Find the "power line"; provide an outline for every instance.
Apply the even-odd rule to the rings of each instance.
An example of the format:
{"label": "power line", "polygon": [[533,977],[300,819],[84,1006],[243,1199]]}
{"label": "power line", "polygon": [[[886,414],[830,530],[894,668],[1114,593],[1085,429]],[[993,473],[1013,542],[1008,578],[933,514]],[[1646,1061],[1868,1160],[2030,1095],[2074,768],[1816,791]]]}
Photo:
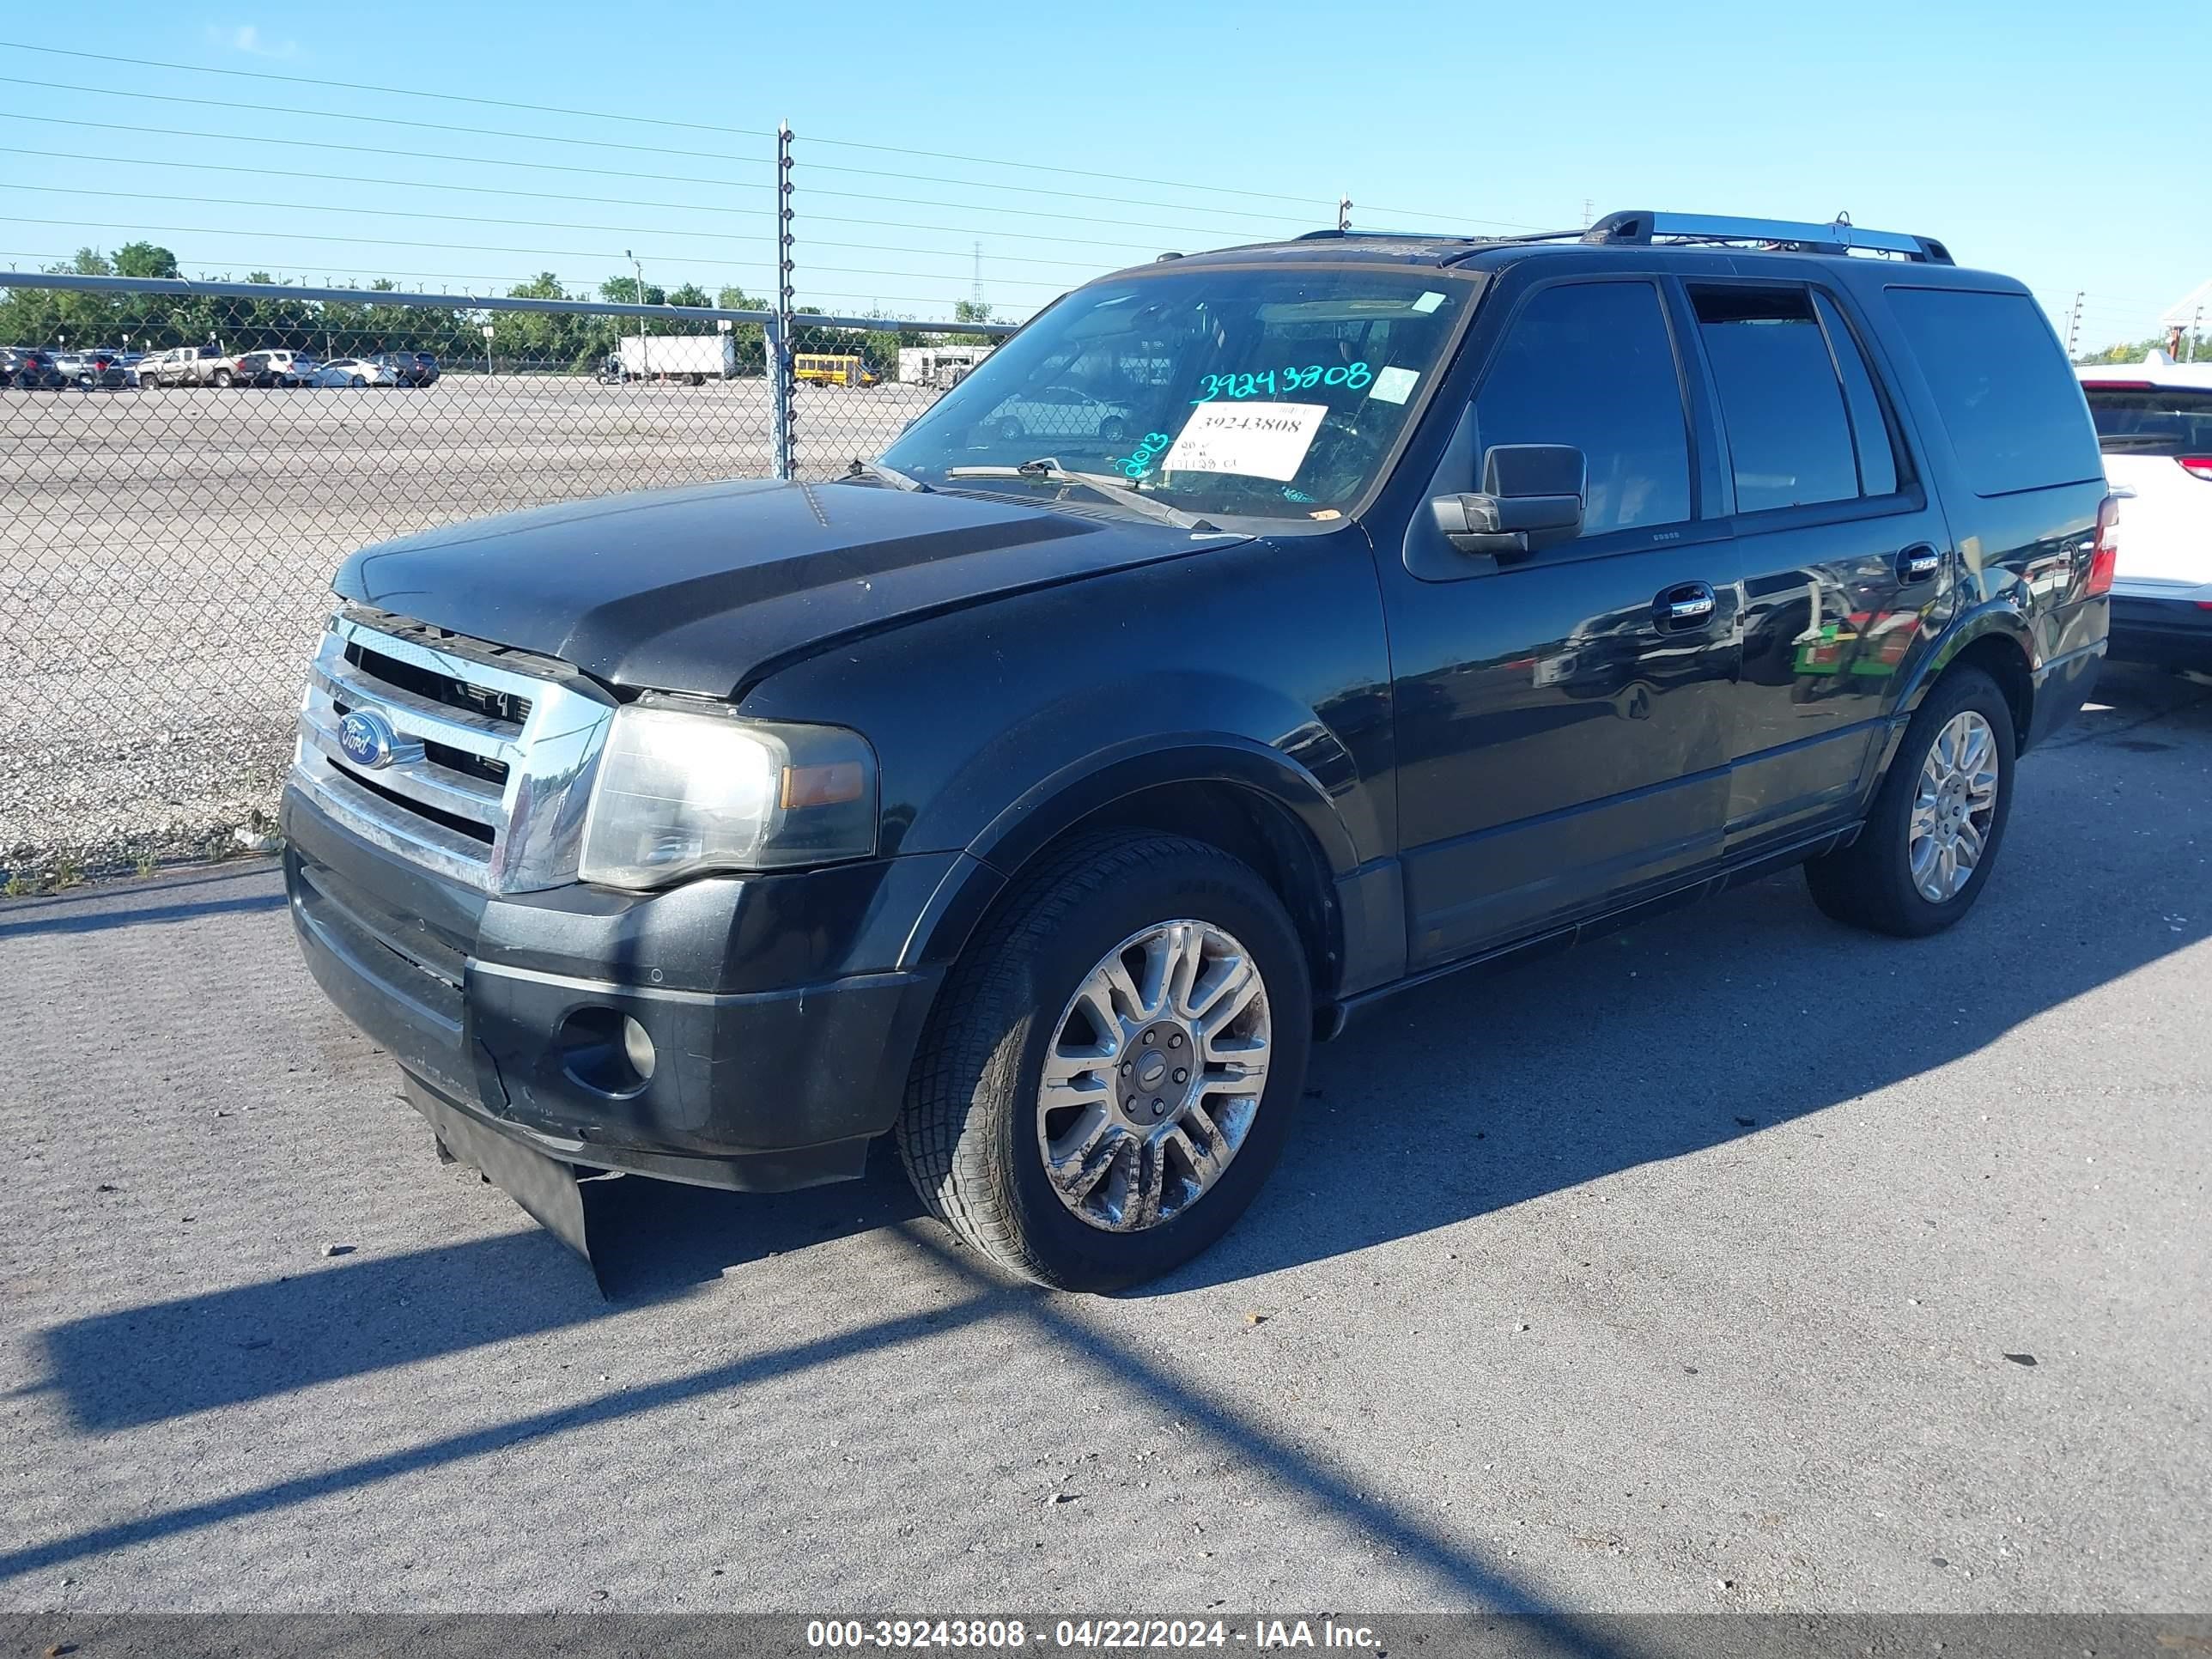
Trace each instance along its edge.
{"label": "power line", "polygon": [[[292,203],[285,210],[362,215],[473,224],[635,234],[635,225],[606,225],[431,212],[415,208],[353,207],[311,203]],[[29,191],[68,197],[156,201],[191,206],[219,205],[266,209],[266,199],[181,197],[172,193],[123,191],[0,182],[0,190]],[[809,240],[809,246],[884,251],[928,258],[962,258],[957,251]],[[766,244],[767,234],[694,230],[663,231],[688,238]],[[1097,270],[1100,262],[1042,258],[1033,256],[999,255],[1009,262],[1059,265],[1081,270]],[[373,246],[383,239],[369,235],[357,240]]]}
{"label": "power line", "polygon": [[[475,167],[491,166],[659,182],[676,182],[715,189],[773,191],[769,184],[586,167],[573,164],[536,162],[501,158],[410,151],[261,135],[228,134],[83,120],[78,118],[32,115],[13,111],[0,111],[0,119],[68,125],[155,136],[310,149],[453,162]],[[1222,231],[1223,227],[1096,219],[1084,214],[1051,213],[1038,210],[816,189],[809,196],[906,205],[982,211],[1121,228],[1212,234]],[[1224,234],[1242,236],[1249,233],[1231,230]]]}
{"label": "power line", "polygon": [[[357,82],[330,80],[232,68],[173,63],[2,40],[0,46],[100,62],[399,96],[734,136],[775,138],[774,131],[502,100],[408,88],[376,86]],[[1126,174],[813,136],[805,142],[877,152],[1122,182]],[[1174,189],[1313,205],[1316,198],[1157,179],[1152,182]]]}
{"label": "power line", "polygon": [[[581,195],[572,192],[527,191],[515,187],[361,177],[328,173],[151,158],[128,158],[0,145],[0,154],[14,154],[45,159],[236,173],[258,178],[295,179],[324,183],[379,185],[412,190],[433,191],[616,206],[645,210],[713,213],[735,216],[773,217],[773,210]],[[986,226],[987,233],[1000,240],[1021,240],[1131,252],[1157,252],[1156,243],[1114,242],[1047,233],[1012,231]],[[967,236],[979,228],[972,225],[944,225],[810,214],[811,222],[930,232]]]}
{"label": "power line", "polygon": [[[337,119],[481,137],[507,138],[532,143],[555,143],[759,167],[773,167],[772,158],[711,152],[407,119],[395,117],[201,98],[132,88],[92,87],[0,76],[0,84],[16,84],[59,91],[161,101],[204,107]],[[1049,187],[1016,185],[809,161],[811,170],[916,183],[936,184],[1175,211],[1200,210],[1274,224],[1303,222],[1288,215],[1222,208],[1196,208],[1192,204],[1132,198],[1126,194],[1091,195]]]}

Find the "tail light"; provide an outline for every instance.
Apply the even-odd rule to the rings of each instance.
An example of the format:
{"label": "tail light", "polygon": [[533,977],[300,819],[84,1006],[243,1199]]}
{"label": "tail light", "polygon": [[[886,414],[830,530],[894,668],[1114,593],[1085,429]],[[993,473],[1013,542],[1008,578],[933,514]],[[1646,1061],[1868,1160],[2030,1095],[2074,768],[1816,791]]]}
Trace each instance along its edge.
{"label": "tail light", "polygon": [[2194,477],[2212,482],[2212,455],[2185,455],[2179,458],[2179,464]]}
{"label": "tail light", "polygon": [[2118,553],[2120,497],[2108,494],[2100,503],[2097,519],[2095,539],[2085,597],[2097,597],[2109,593],[2115,579]]}

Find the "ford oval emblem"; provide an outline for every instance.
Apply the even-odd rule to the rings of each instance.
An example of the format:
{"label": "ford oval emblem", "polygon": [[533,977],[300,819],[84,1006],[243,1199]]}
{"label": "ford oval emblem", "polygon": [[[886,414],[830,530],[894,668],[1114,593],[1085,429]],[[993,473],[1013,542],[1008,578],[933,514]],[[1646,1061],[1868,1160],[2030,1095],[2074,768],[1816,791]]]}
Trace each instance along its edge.
{"label": "ford oval emblem", "polygon": [[379,769],[392,764],[397,734],[386,717],[374,710],[358,709],[345,714],[339,729],[339,745],[347,760],[362,769]]}

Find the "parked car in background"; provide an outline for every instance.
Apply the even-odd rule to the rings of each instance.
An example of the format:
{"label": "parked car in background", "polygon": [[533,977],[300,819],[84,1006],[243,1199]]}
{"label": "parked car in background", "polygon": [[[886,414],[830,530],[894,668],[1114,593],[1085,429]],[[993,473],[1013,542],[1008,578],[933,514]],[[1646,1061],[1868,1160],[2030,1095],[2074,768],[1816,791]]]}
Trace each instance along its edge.
{"label": "parked car in background", "polygon": [[404,387],[418,387],[428,385],[437,378],[438,370],[435,358],[428,354],[406,351],[387,351],[375,354],[368,359],[390,371],[394,385]]}
{"label": "parked car in background", "polygon": [[234,357],[212,343],[171,348],[148,356],[138,365],[139,382],[143,387],[201,386],[229,387],[236,376]]}
{"label": "parked car in background", "polygon": [[2077,367],[2098,434],[2107,478],[2124,499],[2120,508],[2118,568],[2112,592],[2112,647],[2114,656],[2212,670],[2212,364],[2141,363]]}
{"label": "parked car in background", "polygon": [[372,358],[340,358],[321,366],[308,377],[307,384],[318,387],[341,387],[395,386],[398,383],[392,370],[388,366]]}
{"label": "parked car in background", "polygon": [[123,355],[115,348],[96,347],[73,353],[58,354],[57,362],[66,380],[82,389],[119,389],[131,383],[131,374],[121,360]]}
{"label": "parked car in background", "polygon": [[0,386],[27,391],[60,389],[67,383],[53,354],[38,348],[18,347],[7,349],[0,356]]}
{"label": "parked car in background", "polygon": [[992,413],[993,429],[1007,440],[1096,439],[1109,444],[1121,442],[1128,436],[1131,410],[1127,404],[1106,401],[1079,389],[1065,386],[1049,386],[1012,398]]}
{"label": "parked car in background", "polygon": [[309,354],[286,349],[275,349],[249,353],[238,359],[235,366],[236,383],[263,387],[295,387],[305,384],[319,365]]}

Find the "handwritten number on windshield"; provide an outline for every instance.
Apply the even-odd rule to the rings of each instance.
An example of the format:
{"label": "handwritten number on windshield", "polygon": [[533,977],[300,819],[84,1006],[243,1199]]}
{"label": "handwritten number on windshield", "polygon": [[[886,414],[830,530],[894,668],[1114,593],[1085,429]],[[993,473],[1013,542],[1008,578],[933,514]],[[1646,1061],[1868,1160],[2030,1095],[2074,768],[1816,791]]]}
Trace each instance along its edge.
{"label": "handwritten number on windshield", "polygon": [[1194,405],[1224,397],[1238,400],[1261,395],[1279,396],[1284,392],[1306,390],[1320,386],[1362,391],[1372,382],[1373,374],[1366,362],[1357,362],[1348,365],[1310,364],[1252,373],[1203,375],[1201,395],[1190,400]]}
{"label": "handwritten number on windshield", "polygon": [[1168,434],[1155,431],[1147,433],[1129,458],[1117,464],[1121,474],[1132,479],[1140,479],[1148,472],[1158,454],[1169,447],[1172,441]]}

